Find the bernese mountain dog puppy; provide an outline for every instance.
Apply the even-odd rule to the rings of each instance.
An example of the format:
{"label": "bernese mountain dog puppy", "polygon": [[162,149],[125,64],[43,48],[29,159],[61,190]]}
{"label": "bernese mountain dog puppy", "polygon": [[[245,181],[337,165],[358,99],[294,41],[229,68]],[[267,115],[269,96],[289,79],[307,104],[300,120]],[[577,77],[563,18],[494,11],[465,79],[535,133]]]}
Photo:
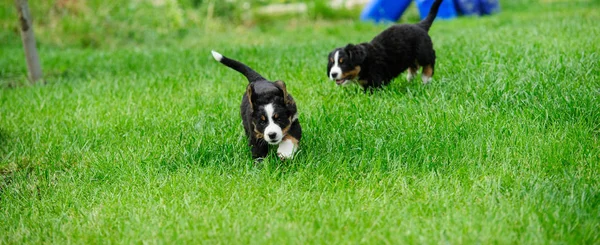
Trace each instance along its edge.
{"label": "bernese mountain dog puppy", "polygon": [[442,0],[436,0],[433,4],[427,17],[417,24],[399,24],[391,26],[375,37],[372,41],[338,48],[329,53],[327,70],[327,74],[330,79],[335,81],[337,85],[346,85],[357,81],[366,91],[374,88],[379,88],[389,84],[392,79],[408,69],[407,80],[412,80],[417,74],[418,69],[422,66],[422,80],[424,84],[429,83],[433,75],[436,57],[432,42],[428,32],[436,16]]}
{"label": "bernese mountain dog puppy", "polygon": [[283,160],[292,158],[297,150],[302,132],[298,117],[296,104],[293,98],[287,91],[285,83],[282,81],[271,82],[246,65],[238,61],[226,57],[217,52],[212,51],[212,55],[214,59],[227,66],[241,73],[248,79],[249,83],[243,96],[241,106],[241,114],[243,125],[251,147],[252,157],[256,160],[261,160],[266,157],[268,153],[269,145],[278,145],[277,155]]}

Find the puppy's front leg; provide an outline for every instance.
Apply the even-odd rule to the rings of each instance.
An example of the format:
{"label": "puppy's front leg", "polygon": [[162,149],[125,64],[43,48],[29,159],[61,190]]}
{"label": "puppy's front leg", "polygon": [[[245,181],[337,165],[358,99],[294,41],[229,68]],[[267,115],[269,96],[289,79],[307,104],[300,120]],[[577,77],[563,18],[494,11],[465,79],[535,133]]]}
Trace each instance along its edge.
{"label": "puppy's front leg", "polygon": [[369,92],[371,94],[376,90],[382,88],[384,83],[382,78],[381,78],[378,76],[374,76],[373,78],[368,81],[368,82],[363,88],[365,94]]}
{"label": "puppy's front leg", "polygon": [[253,159],[259,161],[266,157],[268,153],[268,145],[267,143],[263,141],[261,142],[255,139],[251,140],[251,150]]}
{"label": "puppy's front leg", "polygon": [[293,158],[294,154],[299,148],[299,142],[302,136],[302,129],[298,120],[296,119],[292,124],[287,134],[283,137],[282,141],[279,145],[277,152],[278,156],[283,160]]}
{"label": "puppy's front leg", "polygon": [[422,80],[423,84],[427,84],[431,81],[434,71],[434,64],[430,65],[423,66],[422,72],[421,77],[422,75]]}
{"label": "puppy's front leg", "polygon": [[282,160],[289,159],[293,158],[294,153],[297,151],[298,147],[298,140],[294,137],[290,135],[286,135],[281,142],[278,147],[277,153],[278,155]]}

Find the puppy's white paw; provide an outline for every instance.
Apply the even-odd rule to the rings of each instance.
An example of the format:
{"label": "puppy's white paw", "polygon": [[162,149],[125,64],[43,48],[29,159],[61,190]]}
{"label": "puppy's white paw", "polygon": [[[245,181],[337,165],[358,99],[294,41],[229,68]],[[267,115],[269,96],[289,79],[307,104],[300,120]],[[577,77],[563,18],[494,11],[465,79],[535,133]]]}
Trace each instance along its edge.
{"label": "puppy's white paw", "polygon": [[423,84],[427,84],[431,82],[430,81],[433,79],[431,77],[424,75],[422,75],[422,80]]}
{"label": "puppy's white paw", "polygon": [[277,154],[282,160],[289,159],[293,158],[294,154],[297,150],[297,146],[293,141],[289,139],[286,139],[279,143],[278,151],[277,149]]}

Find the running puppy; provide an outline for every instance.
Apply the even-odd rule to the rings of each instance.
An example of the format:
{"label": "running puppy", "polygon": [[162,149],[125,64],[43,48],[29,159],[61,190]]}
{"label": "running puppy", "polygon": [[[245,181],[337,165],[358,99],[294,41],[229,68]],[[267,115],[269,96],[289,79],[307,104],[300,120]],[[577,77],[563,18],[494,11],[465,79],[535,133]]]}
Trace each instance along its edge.
{"label": "running puppy", "polygon": [[259,74],[244,64],[235,60],[226,57],[217,52],[212,51],[212,55],[214,59],[227,66],[241,73],[248,79],[249,83],[242,98],[241,111],[241,115],[246,135],[248,136],[253,158],[259,160],[267,156],[268,152],[268,145],[278,145],[277,154],[282,160],[292,158],[298,148],[298,144],[301,138],[301,128],[298,118],[296,105],[291,95],[287,92],[285,83],[281,81],[272,82],[264,78]]}
{"label": "running puppy", "polygon": [[428,31],[435,19],[442,0],[436,0],[433,4],[427,17],[417,24],[402,24],[391,26],[378,35],[370,42],[361,43],[356,45],[350,44],[344,47],[337,48],[330,53],[328,57],[327,75],[331,80],[335,80],[337,85],[346,85],[356,81],[366,90],[374,88],[379,88],[386,85],[401,73],[408,69],[407,80],[412,80],[417,74],[417,70],[422,66],[422,81],[426,85],[433,77],[436,56]]}

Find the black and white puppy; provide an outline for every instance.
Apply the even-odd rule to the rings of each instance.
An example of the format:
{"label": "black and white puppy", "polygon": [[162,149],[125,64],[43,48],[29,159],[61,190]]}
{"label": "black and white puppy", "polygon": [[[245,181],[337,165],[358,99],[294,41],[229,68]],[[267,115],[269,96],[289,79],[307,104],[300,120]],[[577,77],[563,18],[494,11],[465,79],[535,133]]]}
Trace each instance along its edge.
{"label": "black and white puppy", "polygon": [[425,84],[429,82],[433,76],[436,56],[428,31],[435,19],[442,0],[437,0],[433,3],[427,18],[416,24],[402,24],[391,26],[378,35],[370,42],[361,43],[356,45],[350,44],[344,47],[337,48],[330,53],[328,59],[327,74],[330,79],[335,81],[337,85],[346,85],[356,81],[366,90],[373,88],[379,88],[387,84],[401,73],[408,69],[407,79],[411,80],[415,77],[420,66],[423,67],[422,74],[422,80]]}
{"label": "black and white puppy", "polygon": [[246,65],[238,61],[226,57],[217,52],[212,51],[212,56],[221,63],[241,73],[248,79],[249,83],[242,98],[241,111],[241,115],[246,135],[248,136],[253,158],[259,160],[267,156],[269,147],[267,145],[278,145],[277,154],[282,160],[292,158],[298,147],[302,132],[300,124],[298,120],[297,108],[294,99],[287,91],[285,83],[282,81],[271,82]]}

